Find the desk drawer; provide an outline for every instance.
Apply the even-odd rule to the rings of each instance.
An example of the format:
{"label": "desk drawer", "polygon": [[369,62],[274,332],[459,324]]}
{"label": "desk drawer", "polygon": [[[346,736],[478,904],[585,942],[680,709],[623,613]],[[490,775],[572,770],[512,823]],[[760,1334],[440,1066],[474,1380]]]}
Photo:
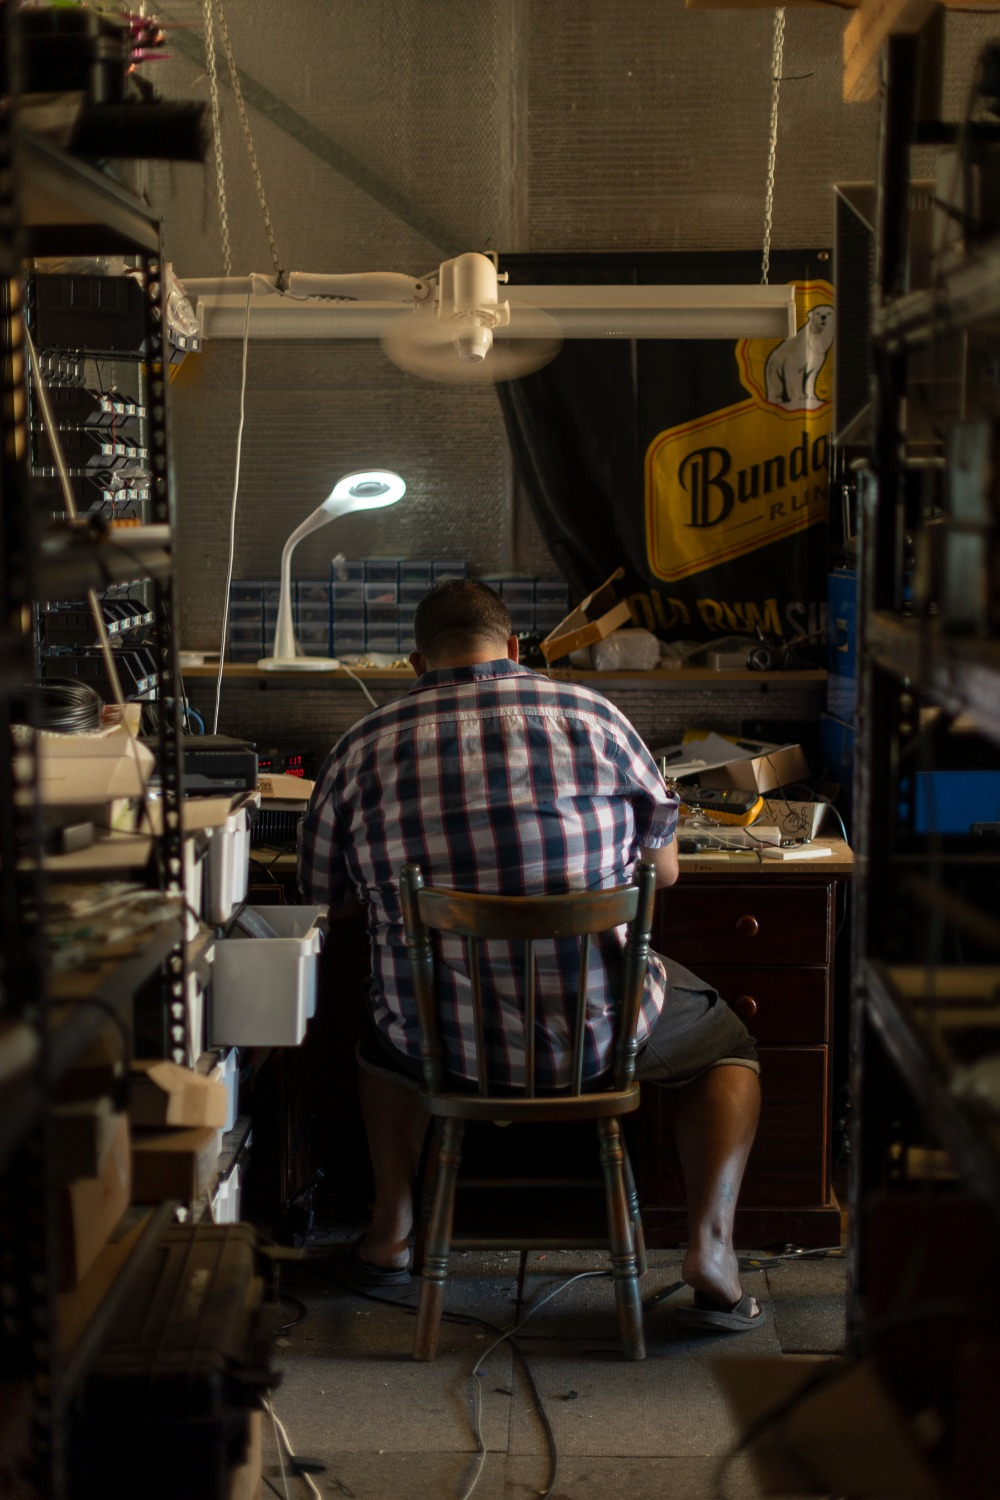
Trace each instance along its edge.
{"label": "desk drawer", "polygon": [[766,886],[766,875],[755,882],[679,886],[659,893],[654,924],[654,947],[698,972],[699,963],[725,961],[730,964],[765,963],[769,966],[828,965],[832,957],[832,886]]}
{"label": "desk drawer", "polygon": [[[763,1049],[760,1057],[762,1100],[759,1130],[752,1148],[739,1201],[741,1208],[787,1207],[824,1204],[829,1201],[827,1074],[827,1048]],[[642,1209],[678,1207],[684,1203],[684,1185],[675,1143],[676,1096],[671,1090],[643,1082],[638,1123],[637,1155]]]}
{"label": "desk drawer", "polygon": [[825,967],[789,968],[755,965],[730,966],[720,963],[698,962],[697,974],[713,986],[737,1014],[760,1046],[803,1046],[822,1045],[828,1041],[829,974]]}

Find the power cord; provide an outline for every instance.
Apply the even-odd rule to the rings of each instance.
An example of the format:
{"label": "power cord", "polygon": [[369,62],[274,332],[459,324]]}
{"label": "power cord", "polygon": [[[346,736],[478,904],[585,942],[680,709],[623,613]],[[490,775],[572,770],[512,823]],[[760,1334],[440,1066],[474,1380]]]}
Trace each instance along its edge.
{"label": "power cord", "polygon": [[234,479],[230,518],[229,546],[218,673],[216,686],[212,734],[218,734],[218,729],[222,681],[226,650],[230,596],[234,566],[235,532],[241,465],[242,442],[245,419],[245,399],[247,379],[248,339],[252,293],[247,293],[243,336],[241,381]]}
{"label": "power cord", "polygon": [[[538,1492],[538,1500],[548,1500],[558,1478],[558,1454],[554,1434],[538,1387],[524,1352],[515,1335],[527,1320],[547,1302],[573,1282],[584,1277],[610,1277],[610,1271],[601,1270],[580,1273],[562,1282],[531,1308],[514,1328],[505,1331],[473,1315],[443,1312],[442,1321],[461,1326],[479,1327],[497,1336],[496,1340],[477,1362],[473,1374],[487,1354],[501,1342],[508,1338],[528,1386],[540,1424],[544,1432],[549,1463],[549,1475],[544,1489]],[[416,1305],[368,1292],[348,1281],[321,1270],[306,1258],[298,1263],[322,1279],[367,1300],[396,1308],[412,1316],[416,1314]],[[476,1435],[479,1446],[479,1465],[471,1486],[463,1494],[460,1500],[469,1500],[480,1476],[486,1458],[477,1417]],[[477,1378],[477,1396],[481,1404],[481,1386]]]}

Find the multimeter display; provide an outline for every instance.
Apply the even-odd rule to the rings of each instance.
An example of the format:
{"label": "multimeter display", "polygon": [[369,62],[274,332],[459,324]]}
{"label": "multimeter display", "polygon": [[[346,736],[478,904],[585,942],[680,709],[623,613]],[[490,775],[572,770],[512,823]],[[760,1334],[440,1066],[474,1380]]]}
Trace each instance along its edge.
{"label": "multimeter display", "polygon": [[677,786],[682,811],[704,814],[716,822],[733,826],[747,826],[758,818],[764,807],[764,799],[757,791]]}

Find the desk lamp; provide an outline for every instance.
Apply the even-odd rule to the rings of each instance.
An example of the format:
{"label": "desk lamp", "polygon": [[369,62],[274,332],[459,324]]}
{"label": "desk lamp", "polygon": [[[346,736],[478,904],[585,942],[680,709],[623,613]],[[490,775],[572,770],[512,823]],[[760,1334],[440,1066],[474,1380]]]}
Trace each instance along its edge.
{"label": "desk lamp", "polygon": [[285,543],[282,551],[278,613],[273,653],[257,662],[258,668],[264,670],[328,670],[340,666],[337,659],[303,655],[295,637],[291,599],[291,554],[300,540],[327,523],[351,512],[383,507],[395,503],[405,494],[406,485],[401,477],[390,471],[373,470],[350,473],[339,480],[328,497],[295,528]]}

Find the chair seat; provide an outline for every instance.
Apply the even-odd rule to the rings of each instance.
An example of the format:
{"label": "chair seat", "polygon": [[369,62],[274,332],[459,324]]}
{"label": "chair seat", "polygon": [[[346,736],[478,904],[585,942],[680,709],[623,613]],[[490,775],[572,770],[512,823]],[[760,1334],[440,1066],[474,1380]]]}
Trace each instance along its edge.
{"label": "chair seat", "polygon": [[469,1120],[564,1121],[606,1118],[634,1112],[640,1105],[640,1089],[636,1082],[619,1091],[605,1091],[584,1095],[498,1098],[462,1093],[431,1094],[423,1091],[420,1098],[429,1114],[435,1117]]}

